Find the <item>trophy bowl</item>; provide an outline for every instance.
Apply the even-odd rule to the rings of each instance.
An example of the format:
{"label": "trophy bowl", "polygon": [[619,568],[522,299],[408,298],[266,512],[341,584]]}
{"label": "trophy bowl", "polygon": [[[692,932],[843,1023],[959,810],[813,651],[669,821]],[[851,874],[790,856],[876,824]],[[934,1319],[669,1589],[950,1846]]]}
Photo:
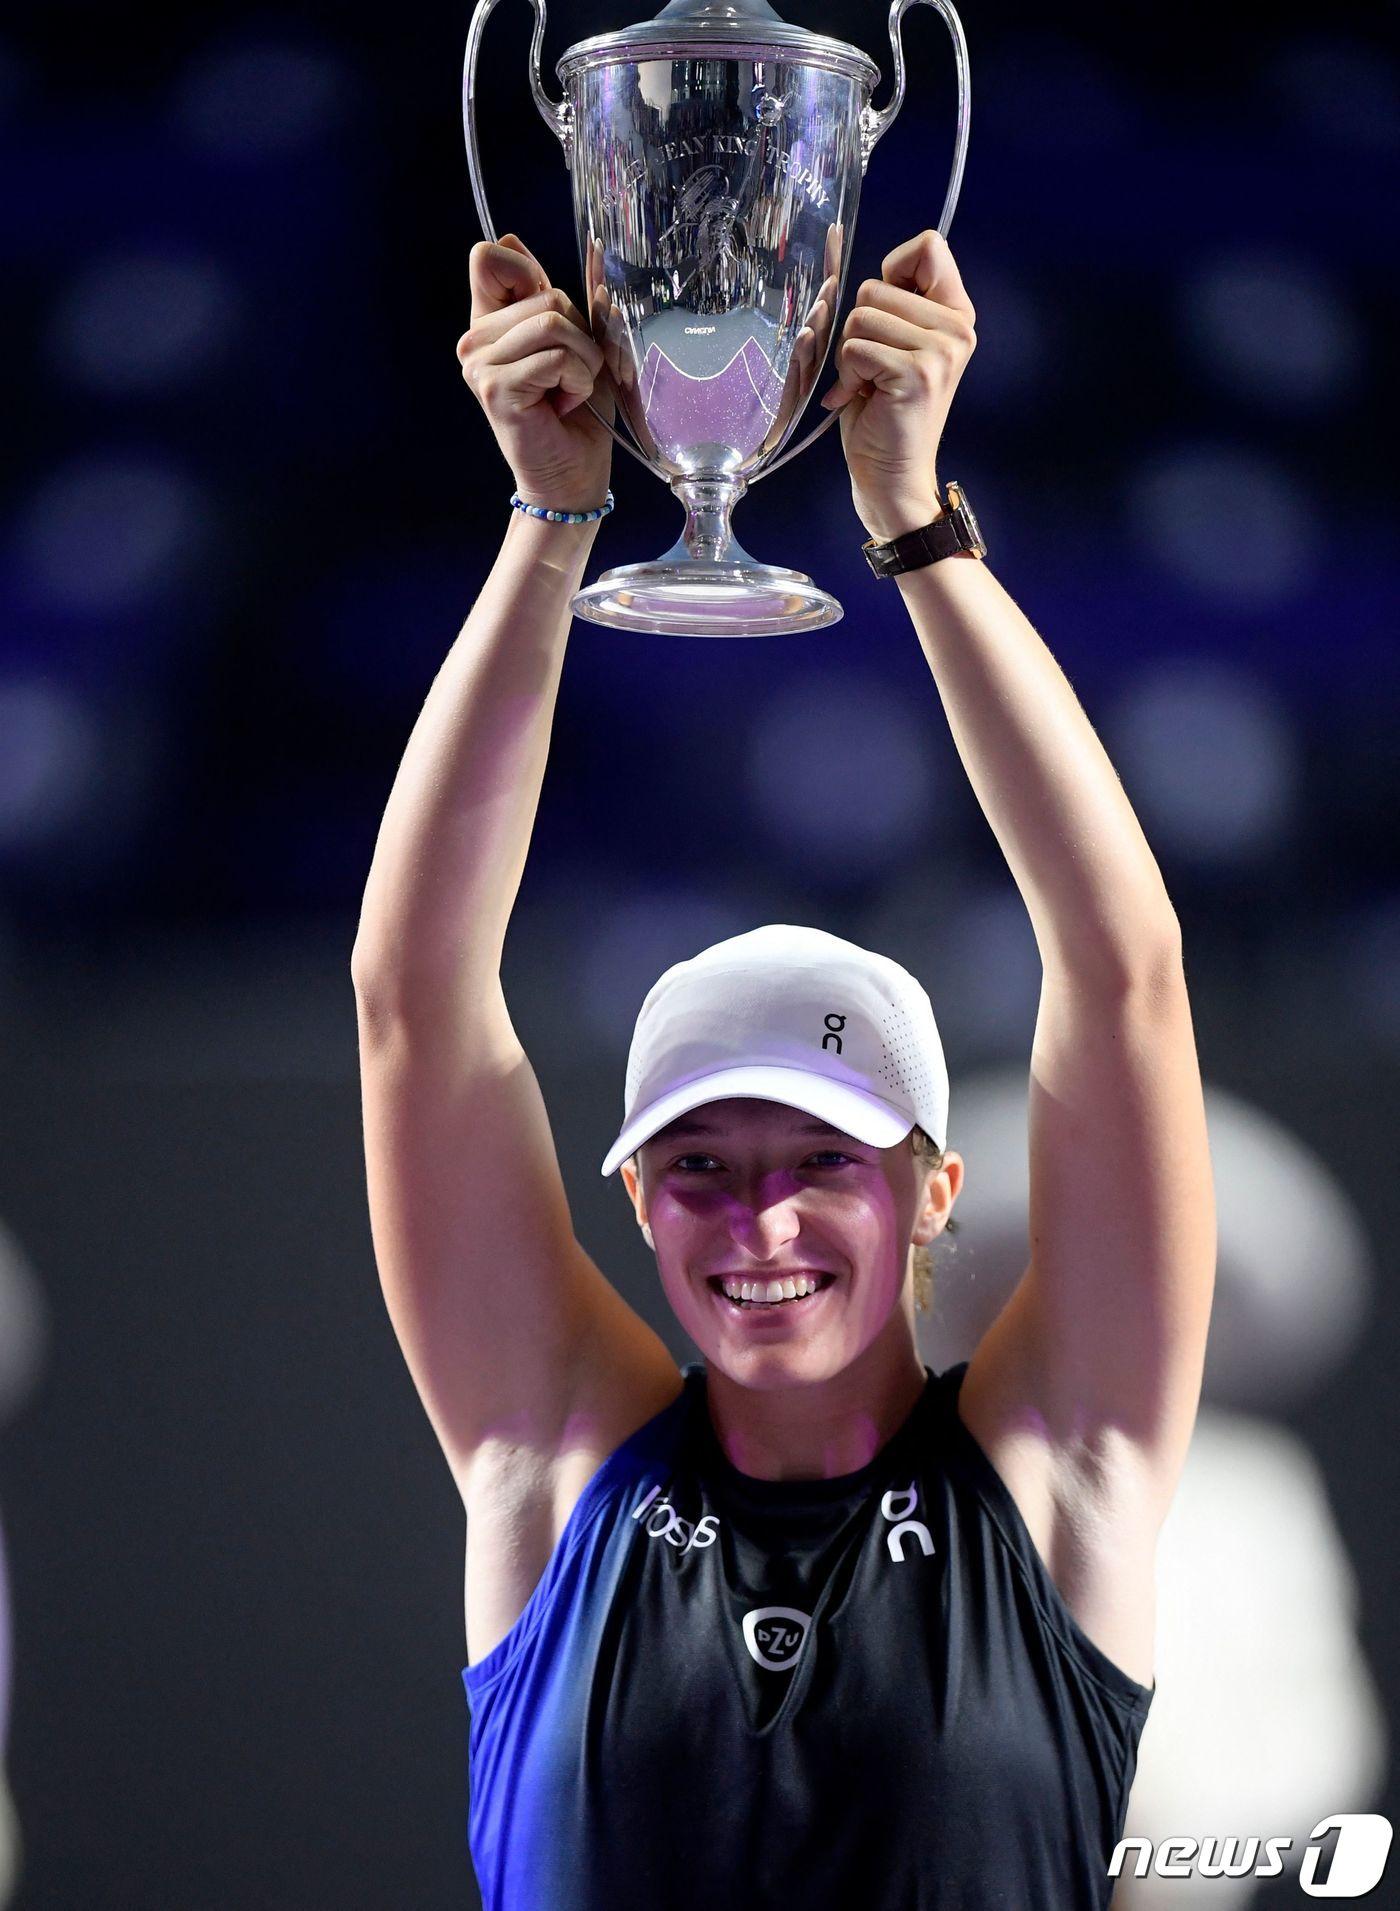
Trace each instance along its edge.
{"label": "trophy bowl", "polygon": [[[574,615],[631,631],[747,637],[818,628],[842,618],[840,602],[799,571],[757,561],[734,538],[730,513],[750,485],[814,441],[837,417],[832,413],[798,445],[789,445],[834,337],[862,181],[872,150],[898,113],[905,91],[900,21],[909,4],[930,4],[948,24],[957,61],[958,111],[954,166],[938,229],[946,236],[961,185],[970,114],[967,57],[961,25],[949,0],[895,0],[888,15],[895,77],[892,101],[879,111],[870,104],[881,71],[861,49],[784,22],[764,0],[672,0],[654,20],[576,43],[555,69],[566,95],[552,102],[539,80],[546,0],[531,0],[536,22],[529,55],[532,96],[562,147],[570,171],[584,293],[580,306],[605,357],[605,376],[629,441],[590,404],[617,442],[668,483],[687,513],[678,543],[655,560],[611,568],[572,598]],[[479,0],[469,29],[462,103],[470,178],[483,231],[497,239],[484,192],[476,125],[481,30],[498,0]]]}

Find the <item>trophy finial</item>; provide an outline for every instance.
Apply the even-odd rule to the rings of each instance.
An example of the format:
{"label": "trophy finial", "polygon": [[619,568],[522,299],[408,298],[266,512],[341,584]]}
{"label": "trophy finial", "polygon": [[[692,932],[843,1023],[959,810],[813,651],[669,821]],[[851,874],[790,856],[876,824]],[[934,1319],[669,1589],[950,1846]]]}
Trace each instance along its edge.
{"label": "trophy finial", "polygon": [[764,0],[670,0],[655,18],[668,24],[688,24],[721,29],[741,24],[783,25],[782,17]]}
{"label": "trophy finial", "polygon": [[[669,0],[656,15],[567,47],[556,69],[562,82],[569,86],[572,75],[604,59],[611,62],[671,56],[707,58],[709,47],[752,46],[762,50],[755,56],[764,59],[815,60],[829,70],[867,77],[871,90],[880,78],[878,66],[858,48],[786,21],[767,0]],[[930,0],[930,4],[945,5],[948,0]],[[913,0],[896,0],[896,4],[910,5]]]}

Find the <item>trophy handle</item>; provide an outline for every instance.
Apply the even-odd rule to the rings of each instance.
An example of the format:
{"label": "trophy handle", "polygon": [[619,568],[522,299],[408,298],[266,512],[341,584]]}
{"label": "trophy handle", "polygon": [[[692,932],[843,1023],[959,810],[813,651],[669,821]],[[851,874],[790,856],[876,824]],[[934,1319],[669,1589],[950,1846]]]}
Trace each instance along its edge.
{"label": "trophy handle", "polygon": [[[479,51],[485,24],[499,0],[479,0],[471,20],[464,64],[463,101],[468,163],[473,193],[481,223],[489,239],[495,244],[497,238],[487,206],[475,123],[476,73]],[[531,92],[541,116],[561,143],[567,168],[572,169],[574,137],[572,103],[567,100],[556,102],[549,100],[541,81],[540,58],[546,21],[546,0],[530,0],[536,19],[529,52],[529,75]]]}
{"label": "trophy handle", "polygon": [[[951,0],[892,0],[889,17],[894,74],[894,93],[887,107],[877,110],[868,103],[861,114],[862,176],[876,144],[896,119],[905,98],[906,78],[901,33],[901,18],[910,5],[929,4],[944,18],[953,41],[958,87],[958,104],[953,167],[937,229],[946,238],[960,193],[968,141],[970,114],[970,82],[967,46],[961,22]],[[750,488],[816,441],[840,417],[840,412],[829,412],[818,426],[749,479]],[[839,328],[833,324],[832,337],[839,337]]]}
{"label": "trophy handle", "polygon": [[[477,66],[484,26],[499,0],[478,0],[470,25],[464,63],[463,84],[463,114],[469,177],[479,220],[486,238],[493,244],[499,241],[487,201],[476,126]],[[566,168],[572,169],[574,146],[573,106],[571,100],[550,101],[541,81],[540,58],[546,19],[546,0],[529,0],[536,18],[529,53],[529,75],[531,91],[540,114],[562,145]],[[656,475],[651,461],[604,418],[590,397],[584,405],[618,443]],[[944,0],[927,0],[931,4],[942,4]]]}

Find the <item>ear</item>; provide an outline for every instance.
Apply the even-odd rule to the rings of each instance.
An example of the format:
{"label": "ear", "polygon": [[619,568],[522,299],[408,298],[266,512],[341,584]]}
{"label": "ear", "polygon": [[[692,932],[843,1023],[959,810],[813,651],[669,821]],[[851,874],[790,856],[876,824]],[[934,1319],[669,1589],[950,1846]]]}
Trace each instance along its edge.
{"label": "ear", "polygon": [[914,1245],[928,1245],[942,1232],[963,1184],[964,1174],[964,1160],[956,1151],[948,1150],[941,1169],[929,1173],[925,1186],[924,1197],[911,1239]]}
{"label": "ear", "polygon": [[619,1172],[634,1210],[642,1235],[648,1246],[654,1251],[655,1247],[651,1231],[646,1219],[645,1202],[635,1156],[621,1163]]}

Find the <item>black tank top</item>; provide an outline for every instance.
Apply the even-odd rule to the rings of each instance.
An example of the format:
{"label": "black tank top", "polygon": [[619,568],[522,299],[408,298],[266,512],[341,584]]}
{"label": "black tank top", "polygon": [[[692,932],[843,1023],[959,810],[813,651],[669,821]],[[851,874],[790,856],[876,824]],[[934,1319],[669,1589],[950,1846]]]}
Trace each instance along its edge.
{"label": "black tank top", "polygon": [[588,1483],[534,1593],[509,1635],[462,1676],[471,1716],[468,1836],[486,1911],[866,1911],[1099,1911],[1110,1903],[1109,1855],[1122,1830],[1140,1737],[1153,1694],[1121,1670],[1080,1630],[1050,1578],[1008,1490],[956,1411],[966,1361],[934,1376],[899,1430],[865,1468],[832,1480],[767,1482],[741,1474],[726,1458],[709,1419],[704,1365],[686,1365],[681,1395],[610,1455]]}

